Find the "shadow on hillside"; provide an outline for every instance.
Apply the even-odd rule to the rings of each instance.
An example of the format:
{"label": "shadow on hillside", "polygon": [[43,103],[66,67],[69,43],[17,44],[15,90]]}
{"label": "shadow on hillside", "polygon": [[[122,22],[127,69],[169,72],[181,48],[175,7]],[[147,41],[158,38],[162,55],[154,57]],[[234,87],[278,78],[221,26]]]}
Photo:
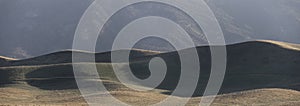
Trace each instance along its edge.
{"label": "shadow on hillside", "polygon": [[50,66],[42,67],[38,69],[26,74],[25,77],[30,80],[25,81],[29,84],[29,85],[37,87],[41,89],[50,90],[57,90],[72,89],[76,89],[78,88],[74,77],[73,68],[71,65],[59,65],[57,66]]}
{"label": "shadow on hillside", "polygon": [[[299,51],[296,51],[279,47],[275,45],[264,43],[251,42],[249,43],[244,43],[227,47],[228,55],[226,74],[223,84],[220,90],[220,94],[236,92],[264,88],[279,88],[300,90],[300,68],[299,64],[300,60],[300,55]],[[27,82],[31,85],[42,89],[51,90],[77,89],[77,87],[71,65],[58,65],[56,66],[52,66],[42,67],[36,70],[27,73],[25,78],[32,79],[41,79],[39,80],[28,80]],[[169,90],[170,91],[163,94],[171,94],[176,87],[181,74],[179,57],[177,52],[172,52],[170,53],[166,53],[131,59],[130,65],[133,73],[140,79],[147,79],[151,74],[148,64],[152,57],[160,57],[165,60],[168,67],[166,76],[162,83],[156,88],[159,89]],[[199,56],[201,69],[198,84],[194,96],[202,96],[207,84],[210,75],[211,63],[211,55],[209,47],[201,47],[197,48]],[[7,71],[0,71],[2,76],[10,76]],[[173,94],[177,96],[186,96],[183,94]],[[111,74],[112,70],[105,70]],[[104,75],[104,76],[109,78],[113,76]],[[144,84],[139,84],[143,86],[149,86]],[[6,77],[0,78],[4,80]]]}
{"label": "shadow on hillside", "polygon": [[[295,74],[288,74],[290,73],[282,74],[261,74],[235,73],[231,71],[227,71],[222,88],[220,90],[220,94],[236,92],[248,90],[258,89],[265,88],[279,88],[299,90],[300,82],[299,84],[300,78]],[[71,65],[65,65],[67,66],[62,66],[44,67],[26,74],[27,79],[35,79],[26,81],[29,85],[37,87],[41,89],[50,90],[59,90],[74,89],[78,89],[74,76]],[[171,95],[173,90],[176,88],[179,79],[180,73],[180,66],[176,65],[176,62],[170,63],[168,64],[169,68],[171,66],[173,67],[168,69],[167,75],[164,80],[156,89],[162,89],[170,91],[168,92],[163,92],[163,94]],[[204,91],[209,77],[209,71],[206,70],[207,66],[203,66],[202,69],[207,71],[201,71],[198,85],[195,92],[193,96],[197,97],[198,96],[203,96]],[[148,69],[147,62],[142,63],[137,63],[131,64],[132,72],[139,78],[143,79],[147,78],[151,74]],[[111,89],[114,87],[116,89],[121,85],[113,85],[110,83],[106,83],[104,84]],[[187,95],[182,94],[172,94],[177,96],[181,96],[183,97]],[[148,86],[143,84],[139,84],[143,86]],[[232,68],[227,68],[229,70]]]}

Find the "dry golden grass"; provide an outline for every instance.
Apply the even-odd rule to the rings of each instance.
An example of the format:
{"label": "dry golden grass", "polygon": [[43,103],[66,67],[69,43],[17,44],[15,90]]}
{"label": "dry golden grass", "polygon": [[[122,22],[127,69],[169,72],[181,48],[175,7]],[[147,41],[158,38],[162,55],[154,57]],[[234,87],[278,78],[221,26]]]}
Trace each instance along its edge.
{"label": "dry golden grass", "polygon": [[300,92],[291,90],[281,89],[259,89],[257,90],[253,90],[240,92],[222,95],[218,96],[214,102],[213,105],[243,105],[265,106],[279,106],[283,105],[290,106],[299,106],[300,104]]}
{"label": "dry golden grass", "polygon": [[0,56],[0,61],[1,59],[10,61],[13,60],[18,60],[14,58],[4,57],[5,56]]}
{"label": "dry golden grass", "polygon": [[272,44],[275,44],[284,48],[294,50],[300,51],[300,45],[299,44],[295,44],[283,42],[270,40],[259,40],[260,42],[264,42]]}
{"label": "dry golden grass", "polygon": [[[5,105],[9,106],[20,105],[34,106],[38,105],[45,106],[86,106],[87,104],[80,94],[78,90],[73,89],[67,90],[43,90],[35,88],[25,85],[16,87],[4,87],[0,89],[0,105]],[[253,90],[240,92],[221,95],[217,96],[215,100],[212,104],[212,106],[233,106],[231,105],[240,106],[245,106],[249,105],[254,106],[300,106],[300,92],[291,90],[279,89],[259,89],[257,90]],[[159,102],[165,99],[169,95],[164,95],[154,91],[142,92],[135,91],[127,89],[118,89],[109,93],[116,98],[128,104],[132,105],[141,106],[154,104]],[[200,103],[201,97],[194,97],[188,102],[187,106],[196,106]],[[105,94],[98,94],[95,100],[103,100],[107,99],[107,95],[106,97]],[[104,95],[100,97],[99,95]],[[105,105],[104,103],[100,105]]]}

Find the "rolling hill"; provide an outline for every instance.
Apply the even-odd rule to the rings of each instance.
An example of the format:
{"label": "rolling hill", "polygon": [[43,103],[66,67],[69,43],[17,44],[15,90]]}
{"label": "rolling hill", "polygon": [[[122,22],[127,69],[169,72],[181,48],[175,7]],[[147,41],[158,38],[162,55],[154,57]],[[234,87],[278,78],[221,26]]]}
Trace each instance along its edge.
{"label": "rolling hill", "polygon": [[[95,61],[98,62],[106,62],[106,63],[111,61],[110,56],[112,52],[96,53],[94,53],[83,51],[77,51],[79,50],[74,51],[70,50],[65,50],[67,51],[62,51],[48,54],[32,58],[20,60],[11,59],[5,64],[0,64],[0,67],[15,66],[23,66],[42,65],[58,64],[67,63],[72,63],[72,53],[74,53],[83,57],[84,58],[88,58],[94,55],[95,57]],[[151,51],[138,49],[134,49],[130,51],[132,55],[130,56],[133,58],[143,57],[146,56],[150,55],[159,54],[160,52],[155,51]],[[130,50],[117,50],[119,51],[114,51],[113,53],[121,54],[125,52],[127,52]],[[87,60],[83,60],[80,62],[90,62]],[[4,58],[5,60],[10,58]],[[121,62],[124,60],[118,60]]]}
{"label": "rolling hill", "polygon": [[[219,95],[212,105],[245,105],[249,104],[260,105],[299,105],[300,91],[300,65],[300,49],[298,44],[293,44],[275,41],[265,40],[259,41],[251,41],[227,46],[228,59],[225,78]],[[36,104],[50,104],[54,103],[61,104],[86,104],[80,95],[74,78],[73,69],[71,61],[72,51],[64,51],[24,60],[10,60],[8,65],[0,64],[0,94],[5,95],[0,97],[0,104],[3,103],[11,104],[15,103]],[[125,102],[137,105],[145,104],[152,104],[168,96],[175,88],[179,79],[180,71],[180,63],[177,52],[162,53],[140,50],[133,50],[130,59],[130,63],[125,63],[121,61],[118,63],[110,63],[110,52],[104,53],[97,53],[96,56],[98,72],[104,84],[112,95]],[[112,69],[111,64],[115,64],[121,67],[127,64],[131,66],[132,71],[138,78],[146,78],[151,74],[149,70],[148,64],[152,57],[160,57],[165,60],[168,67],[167,74],[163,82],[154,91],[140,92],[130,89],[121,84],[116,77]],[[201,72],[198,85],[193,98],[188,105],[194,105],[200,101],[210,73],[211,61],[209,47],[197,47],[201,64]],[[87,56],[93,55],[93,53],[77,52]],[[73,63],[84,66],[91,63]],[[122,72],[125,77],[128,73],[121,70],[116,70]],[[87,68],[83,73],[90,74]],[[56,95],[61,95],[61,97],[51,96],[51,94]],[[186,95],[175,95],[178,97],[183,97]],[[143,84],[136,84],[140,86],[148,86]],[[188,51],[189,49],[180,51],[183,52]],[[118,53],[122,51],[113,51]],[[19,92],[24,95],[18,95]],[[99,96],[103,99],[106,97]],[[17,98],[14,96],[21,96]]]}
{"label": "rolling hill", "polygon": [[15,61],[16,59],[6,57],[2,56],[0,56],[0,66],[3,65],[3,66],[8,65],[9,65],[9,61]]}

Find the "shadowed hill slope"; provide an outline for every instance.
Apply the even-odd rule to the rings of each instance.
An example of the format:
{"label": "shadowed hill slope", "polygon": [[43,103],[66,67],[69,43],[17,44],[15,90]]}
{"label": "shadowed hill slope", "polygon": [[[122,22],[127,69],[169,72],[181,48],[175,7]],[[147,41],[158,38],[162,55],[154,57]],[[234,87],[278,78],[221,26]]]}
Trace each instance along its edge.
{"label": "shadowed hill slope", "polygon": [[5,61],[17,60],[17,59],[7,57],[1,56],[0,55],[0,60],[7,60]]}
{"label": "shadowed hill slope", "polygon": [[[226,93],[263,88],[285,88],[289,89],[300,90],[300,78],[298,77],[300,74],[300,52],[298,49],[299,45],[273,41],[252,41],[243,43],[227,46],[227,67],[224,82],[220,93]],[[68,64],[71,60],[71,51],[66,51],[64,52],[60,52],[25,60],[20,60],[12,62],[13,65],[47,65],[45,66],[23,66],[5,67],[0,69],[1,81],[3,83],[12,83],[20,81],[26,81],[35,86],[45,89],[76,89],[76,86],[72,69],[72,65]],[[177,52],[162,53],[138,50],[133,50],[130,64],[133,73],[139,78],[143,79],[148,78],[151,74],[148,65],[149,61],[154,57],[160,57],[164,59],[168,67],[167,74],[164,80],[157,88],[167,90],[169,91],[164,94],[170,94],[177,84],[180,76],[180,60]],[[210,74],[211,66],[211,55],[209,47],[198,47],[197,50],[198,51],[201,68],[201,72],[197,89],[194,96],[201,96],[207,83]],[[106,79],[117,81],[114,77],[111,65],[108,64],[104,66],[99,64],[98,69],[102,70],[102,67],[106,67],[104,73],[100,75]],[[100,53],[96,54],[96,62],[110,62],[110,52],[105,53]],[[74,83],[72,86],[61,88],[55,84],[59,84],[64,83],[64,81],[69,81]],[[88,56],[92,53],[75,52]],[[52,85],[46,85],[49,83],[45,83],[42,81],[50,81]],[[189,50],[189,49],[180,51],[184,53]],[[123,72],[125,76],[130,72]],[[148,85],[140,84],[142,86],[146,86]],[[120,53],[123,51],[118,51],[116,52]],[[123,63],[115,63],[122,65]],[[89,72],[87,68],[85,72]],[[177,96],[185,96],[180,94]],[[55,65],[48,65],[50,64],[57,64]],[[38,79],[44,79],[42,80],[36,80]]]}
{"label": "shadowed hill slope", "polygon": [[[23,66],[42,65],[58,64],[65,63],[72,63],[72,53],[78,54],[76,55],[78,56],[82,56],[83,60],[79,62],[90,62],[88,59],[91,58],[94,54],[95,58],[95,61],[103,63],[104,62],[110,62],[111,60],[110,56],[112,52],[113,53],[120,54],[128,52],[130,50],[120,50],[111,52],[97,53],[96,54],[94,53],[82,51],[77,51],[65,50],[67,51],[63,51],[52,53],[45,55],[27,59],[21,60],[14,60],[8,61],[4,64],[1,64],[0,62],[0,67],[17,66]],[[134,49],[129,52],[131,52],[131,56],[132,58],[143,57],[149,55],[159,54],[159,52],[154,51],[142,50],[138,49]],[[124,60],[118,60],[121,62]],[[0,60],[1,62],[1,57]],[[87,59],[86,59],[83,58],[87,58]]]}
{"label": "shadowed hill slope", "polygon": [[[289,89],[300,90],[300,77],[296,77],[300,75],[300,53],[298,44],[291,44],[282,42],[272,41],[252,41],[248,42],[242,43],[227,46],[227,66],[225,78],[220,93],[227,93],[247,90],[265,88],[280,88]],[[179,79],[180,73],[180,62],[179,57],[177,52],[170,52],[148,57],[144,63],[142,63],[146,65],[133,66],[131,67],[136,74],[136,76],[141,76],[138,78],[147,78],[150,74],[147,64],[152,57],[159,57],[163,58],[166,62],[168,66],[168,70],[167,75],[162,83],[158,88],[163,89],[167,89],[171,91],[175,88]],[[197,50],[198,51],[201,69],[199,81],[195,96],[201,96],[203,93],[207,83],[210,75],[211,65],[211,55],[209,47],[198,47]],[[219,46],[212,46],[216,48]],[[142,68],[143,72],[140,72]],[[184,95],[178,94],[184,97]],[[188,51],[188,49],[183,51]],[[146,58],[140,59],[142,60]]]}
{"label": "shadowed hill slope", "polygon": [[3,66],[9,65],[9,61],[13,61],[17,60],[17,59],[5,57],[4,56],[0,56],[0,66],[4,65]]}

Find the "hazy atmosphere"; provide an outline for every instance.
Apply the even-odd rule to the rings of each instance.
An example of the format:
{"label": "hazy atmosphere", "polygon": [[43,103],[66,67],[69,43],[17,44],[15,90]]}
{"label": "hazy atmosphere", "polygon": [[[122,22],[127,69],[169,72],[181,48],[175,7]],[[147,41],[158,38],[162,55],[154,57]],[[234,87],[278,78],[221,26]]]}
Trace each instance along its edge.
{"label": "hazy atmosphere", "polygon": [[[75,30],[78,23],[85,10],[92,2],[92,0],[1,0],[0,3],[0,27],[0,55],[9,57],[20,58],[27,58],[65,49],[71,49]],[[300,0],[219,0],[206,0],[212,9],[221,25],[227,44],[242,42],[247,40],[260,39],[274,40],[295,43],[300,43],[299,39],[300,39]],[[174,50],[168,43],[160,39],[145,39],[135,46],[138,48],[163,51]],[[195,38],[194,40],[201,42],[201,38]],[[99,47],[96,51],[105,51]],[[159,47],[154,45],[162,45]]]}

